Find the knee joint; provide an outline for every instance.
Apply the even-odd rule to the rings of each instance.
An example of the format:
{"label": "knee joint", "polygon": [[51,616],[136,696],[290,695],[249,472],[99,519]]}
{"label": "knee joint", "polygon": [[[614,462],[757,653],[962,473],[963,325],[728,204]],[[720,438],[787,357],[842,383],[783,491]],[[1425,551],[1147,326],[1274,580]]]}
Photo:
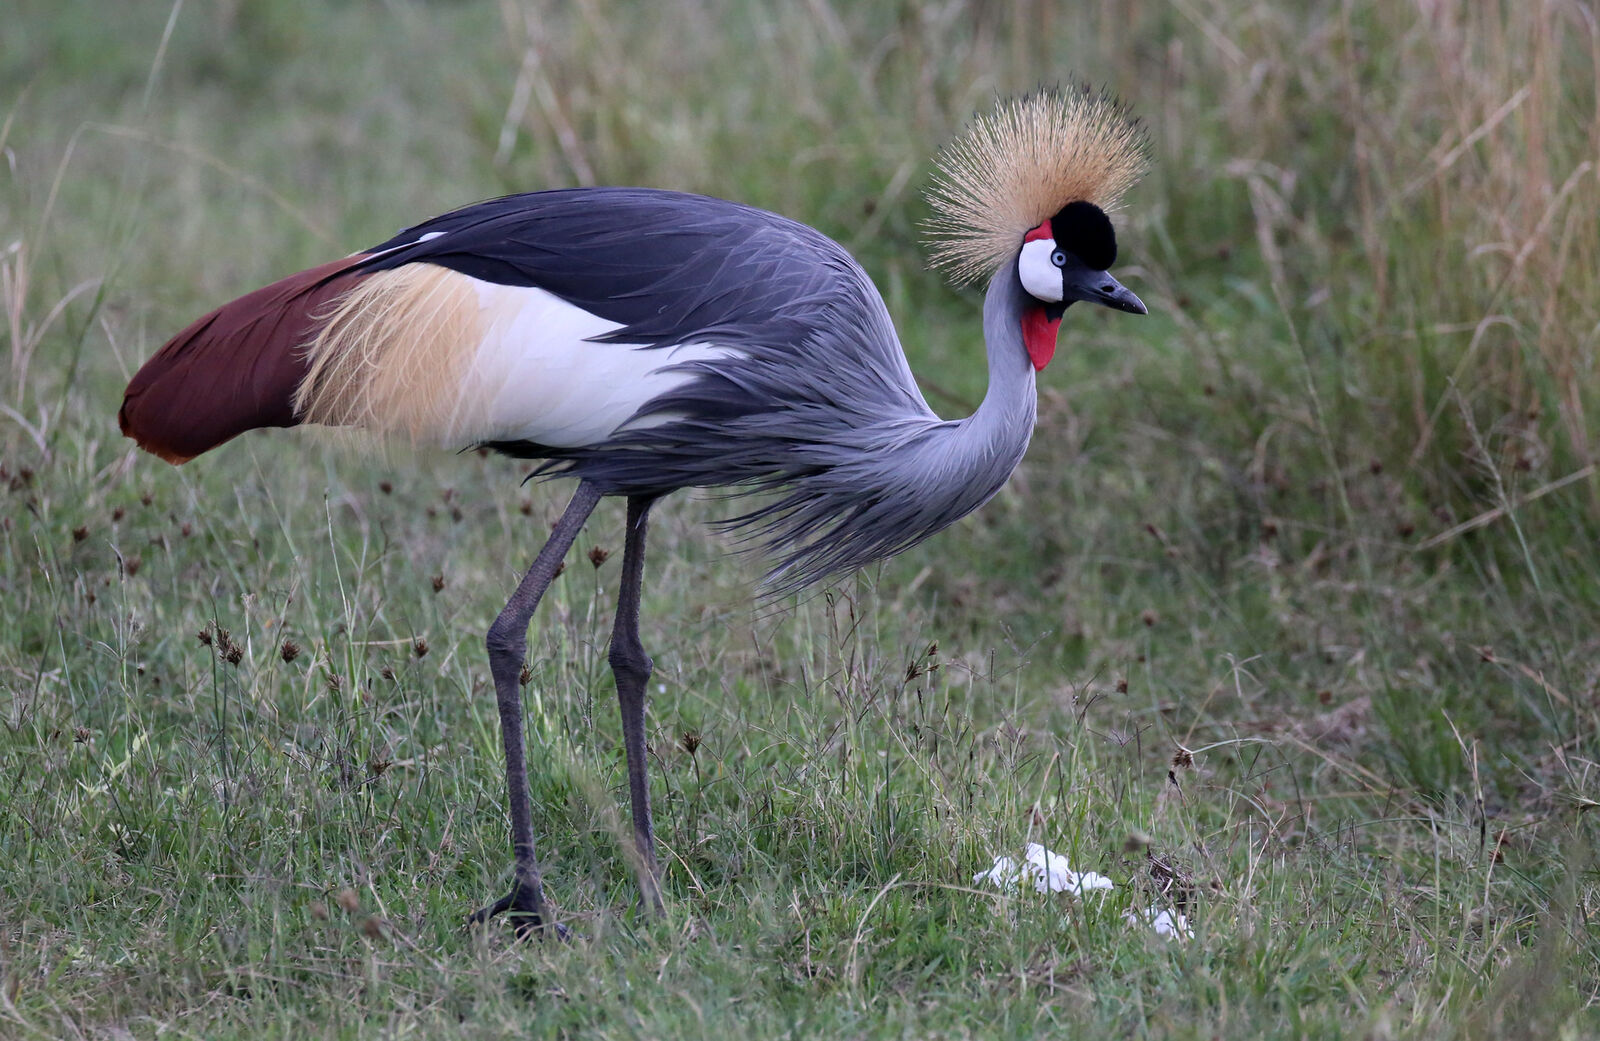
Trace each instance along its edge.
{"label": "knee joint", "polygon": [[526,641],[525,631],[520,631],[508,625],[503,625],[497,620],[489,629],[485,640],[486,646],[491,657],[506,655],[521,657]]}
{"label": "knee joint", "polygon": [[648,681],[653,671],[653,660],[639,648],[620,648],[614,644],[609,655],[610,665],[619,679],[630,681],[641,686]]}

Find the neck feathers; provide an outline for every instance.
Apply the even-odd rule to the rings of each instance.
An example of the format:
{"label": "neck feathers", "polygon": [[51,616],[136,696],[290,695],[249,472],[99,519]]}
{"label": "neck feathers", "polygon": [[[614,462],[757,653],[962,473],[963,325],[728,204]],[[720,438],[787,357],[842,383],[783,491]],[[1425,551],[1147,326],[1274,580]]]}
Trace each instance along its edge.
{"label": "neck feathers", "polygon": [[734,528],[752,527],[776,559],[768,581],[774,594],[793,591],[833,574],[855,570],[912,547],[982,506],[999,491],[1020,461],[1030,440],[1036,413],[1035,373],[1022,340],[1021,322],[1025,297],[1013,267],[1006,267],[992,278],[983,310],[991,385],[974,415],[954,422],[920,417],[893,420],[863,431],[871,443],[816,447],[837,456],[816,472],[793,480],[777,503],[729,522]]}

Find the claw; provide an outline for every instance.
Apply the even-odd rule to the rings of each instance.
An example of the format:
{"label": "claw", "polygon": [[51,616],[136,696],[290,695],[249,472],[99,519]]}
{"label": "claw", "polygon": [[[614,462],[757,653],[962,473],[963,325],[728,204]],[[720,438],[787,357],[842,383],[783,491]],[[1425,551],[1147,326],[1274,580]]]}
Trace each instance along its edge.
{"label": "claw", "polygon": [[506,911],[511,905],[514,893],[509,893],[492,904],[481,908],[472,913],[468,919],[468,925],[475,926],[485,924],[489,919]]}
{"label": "claw", "polygon": [[561,923],[553,920],[547,925],[543,914],[533,906],[531,899],[518,899],[525,890],[516,888],[493,903],[475,911],[468,918],[469,928],[485,924],[492,918],[507,912],[514,922],[517,938],[523,941],[542,937],[551,932],[559,941],[570,941],[574,935],[568,927]]}

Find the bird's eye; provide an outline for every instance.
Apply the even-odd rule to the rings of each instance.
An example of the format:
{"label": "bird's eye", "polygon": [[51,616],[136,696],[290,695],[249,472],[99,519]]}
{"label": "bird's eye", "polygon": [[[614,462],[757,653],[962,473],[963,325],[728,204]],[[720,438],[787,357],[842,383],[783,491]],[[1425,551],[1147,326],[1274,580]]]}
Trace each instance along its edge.
{"label": "bird's eye", "polygon": [[1057,249],[1051,255],[1050,260],[1053,265],[1059,267],[1064,267],[1066,262],[1066,255],[1064,251]]}

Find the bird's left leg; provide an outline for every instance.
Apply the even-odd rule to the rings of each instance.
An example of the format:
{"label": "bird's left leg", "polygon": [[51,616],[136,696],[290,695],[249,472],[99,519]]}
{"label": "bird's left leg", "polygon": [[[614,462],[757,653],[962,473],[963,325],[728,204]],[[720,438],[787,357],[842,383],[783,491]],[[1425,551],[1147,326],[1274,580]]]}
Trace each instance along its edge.
{"label": "bird's left leg", "polygon": [[550,917],[534,847],[530,792],[525,760],[520,674],[523,667],[529,621],[544,593],[561,568],[562,559],[601,497],[600,489],[586,481],[581,484],[542,549],[488,632],[486,643],[495,687],[505,752],[509,810],[515,862],[511,893],[470,917],[477,924],[506,911],[516,918],[518,935],[524,937],[551,929],[563,936],[566,931]]}
{"label": "bird's left leg", "polygon": [[658,865],[655,857],[645,734],[645,700],[653,663],[642,647],[638,632],[640,599],[648,513],[655,497],[635,496],[628,498],[622,578],[609,655],[617,687],[625,747],[637,869],[642,904],[648,913],[659,914],[663,908]]}

